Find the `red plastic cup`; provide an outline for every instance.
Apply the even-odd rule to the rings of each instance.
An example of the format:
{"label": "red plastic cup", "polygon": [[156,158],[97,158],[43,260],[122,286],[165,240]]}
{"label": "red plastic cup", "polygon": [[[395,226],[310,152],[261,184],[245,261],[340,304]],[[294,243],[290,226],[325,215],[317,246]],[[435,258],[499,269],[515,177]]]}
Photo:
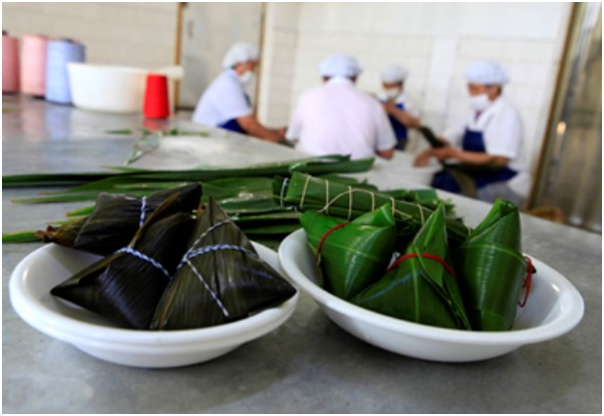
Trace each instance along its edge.
{"label": "red plastic cup", "polygon": [[146,80],[146,84],[144,106],[144,116],[148,118],[154,118],[159,119],[166,118],[170,115],[168,86],[168,80],[166,76],[161,74],[148,74]]}

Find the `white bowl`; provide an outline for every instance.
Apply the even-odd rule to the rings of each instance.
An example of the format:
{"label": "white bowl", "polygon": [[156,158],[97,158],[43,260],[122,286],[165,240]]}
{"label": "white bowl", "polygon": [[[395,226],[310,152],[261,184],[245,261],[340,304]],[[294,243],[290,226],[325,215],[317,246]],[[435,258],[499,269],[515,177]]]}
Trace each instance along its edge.
{"label": "white bowl", "polygon": [[426,360],[449,362],[465,362],[482,360],[499,356],[510,352],[523,345],[549,340],[567,332],[577,325],[583,316],[584,304],[579,292],[560,274],[542,262],[532,259],[537,271],[533,278],[532,289],[526,307],[518,309],[514,330],[505,332],[477,332],[439,328],[410,322],[390,317],[356,306],[329,293],[318,286],[313,254],[308,246],[306,233],[301,229],[288,236],[279,247],[279,258],[284,271],[296,285],[311,296],[330,319],[349,333],[371,344],[396,353]]}
{"label": "white bowl", "polygon": [[[34,251],[20,262],[12,274],[9,285],[10,300],[16,313],[31,326],[50,336],[73,345],[83,351],[100,359],[129,366],[154,368],[183,366],[203,362],[226,354],[244,343],[265,335],[284,323],[292,315],[298,300],[298,294],[277,307],[268,309],[245,319],[224,325],[200,329],[167,331],[133,330],[118,328],[92,312],[66,304],[49,294],[50,289],[100,257],[52,244]],[[259,255],[275,269],[281,271],[276,252],[254,242]]]}
{"label": "white bowl", "polygon": [[[69,79],[73,102],[76,107],[87,110],[116,113],[139,113],[143,111],[146,77],[151,71],[142,68],[118,66],[114,65],[96,65],[71,62],[68,66]],[[182,67],[167,67],[156,69],[152,72],[165,74],[169,79],[169,89],[170,109],[174,110],[174,81],[182,77]]]}

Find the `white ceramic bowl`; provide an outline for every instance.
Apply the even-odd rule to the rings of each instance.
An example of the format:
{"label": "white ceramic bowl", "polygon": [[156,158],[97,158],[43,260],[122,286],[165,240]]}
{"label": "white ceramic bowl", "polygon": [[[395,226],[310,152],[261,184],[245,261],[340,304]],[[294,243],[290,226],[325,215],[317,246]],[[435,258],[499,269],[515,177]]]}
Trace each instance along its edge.
{"label": "white ceramic bowl", "polygon": [[293,233],[282,242],[279,251],[280,262],[284,271],[296,285],[311,296],[330,319],[349,333],[371,344],[396,353],[426,360],[449,362],[463,362],[476,361],[496,357],[512,351],[523,345],[549,340],[567,332],[577,325],[583,316],[584,306],[582,298],[576,289],[560,274],[542,262],[532,259],[537,270],[533,278],[532,290],[526,306],[518,309],[517,319],[513,330],[508,332],[476,332],[446,329],[414,323],[390,317],[356,306],[329,293],[317,285],[317,277],[312,253],[307,244],[306,233],[302,229]]}
{"label": "white ceramic bowl", "polygon": [[[68,64],[68,71],[73,103],[76,107],[87,110],[116,113],[140,113],[143,109],[146,80],[146,76],[150,71],[142,68],[118,66],[114,65],[96,65],[72,62]],[[169,85],[170,107],[174,109],[174,81],[182,77],[182,67],[167,67],[156,69],[152,72],[166,74],[169,79]]]}
{"label": "white ceramic bowl", "polygon": [[[280,306],[268,309],[245,319],[224,325],[200,329],[165,331],[149,331],[118,328],[92,312],[66,304],[49,294],[50,289],[100,257],[51,244],[36,250],[21,261],[12,274],[9,285],[10,299],[14,309],[20,317],[33,327],[50,336],[73,345],[83,351],[100,359],[123,365],[152,368],[183,366],[207,361],[225,354],[245,343],[269,333],[287,320],[293,312],[298,300],[298,293]],[[261,245],[253,243],[259,255],[277,270],[281,271],[276,253]]]}

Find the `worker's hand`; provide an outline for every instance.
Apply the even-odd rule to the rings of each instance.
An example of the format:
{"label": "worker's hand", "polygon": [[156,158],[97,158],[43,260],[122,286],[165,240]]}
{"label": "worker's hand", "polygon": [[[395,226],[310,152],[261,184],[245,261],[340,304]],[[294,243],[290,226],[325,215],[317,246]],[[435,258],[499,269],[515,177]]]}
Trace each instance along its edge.
{"label": "worker's hand", "polygon": [[282,138],[286,138],[285,137],[287,130],[287,126],[284,127],[276,129],[276,133]]}
{"label": "worker's hand", "polygon": [[385,111],[388,115],[391,115],[397,109],[396,104],[394,100],[389,100],[383,103],[383,107]]}
{"label": "worker's hand", "polygon": [[414,158],[413,166],[416,167],[420,167],[427,166],[432,156],[432,153],[433,149],[428,149],[423,152],[417,155],[415,159]]}
{"label": "worker's hand", "polygon": [[449,146],[438,148],[434,149],[430,149],[432,150],[432,155],[439,160],[442,161],[453,158],[457,158],[457,154],[458,150],[456,148]]}

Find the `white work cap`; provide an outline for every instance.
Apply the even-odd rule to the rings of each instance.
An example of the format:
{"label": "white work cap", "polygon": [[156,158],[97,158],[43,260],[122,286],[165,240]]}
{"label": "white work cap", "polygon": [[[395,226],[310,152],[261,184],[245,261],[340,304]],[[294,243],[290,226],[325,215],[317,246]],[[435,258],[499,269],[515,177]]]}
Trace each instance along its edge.
{"label": "white work cap", "polygon": [[329,77],[333,77],[337,76],[350,78],[359,75],[362,71],[362,69],[355,58],[346,54],[334,54],[330,56],[320,64],[319,69],[322,76]]}
{"label": "white work cap", "polygon": [[475,63],[468,68],[465,74],[466,80],[470,83],[486,85],[496,84],[503,85],[510,81],[504,69],[499,64],[489,61],[482,61]]}
{"label": "white work cap", "polygon": [[396,83],[404,81],[408,75],[408,71],[400,65],[390,65],[384,69],[381,73],[381,79],[383,83]]}
{"label": "white work cap", "polygon": [[222,64],[224,68],[231,68],[239,63],[244,63],[250,61],[257,61],[259,56],[258,49],[257,47],[251,44],[245,43],[237,43],[232,46],[224,56]]}

